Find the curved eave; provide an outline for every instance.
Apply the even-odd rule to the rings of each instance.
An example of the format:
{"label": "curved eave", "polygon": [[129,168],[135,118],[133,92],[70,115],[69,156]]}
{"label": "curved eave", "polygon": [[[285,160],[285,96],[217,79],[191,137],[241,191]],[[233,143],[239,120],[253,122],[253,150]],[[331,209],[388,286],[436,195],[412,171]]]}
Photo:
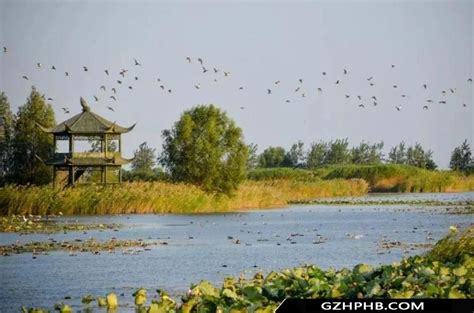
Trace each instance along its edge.
{"label": "curved eave", "polygon": [[52,128],[47,128],[43,126],[37,122],[35,121],[36,126],[40,128],[43,131],[47,133],[54,133]]}
{"label": "curved eave", "polygon": [[118,125],[114,122],[110,127],[105,130],[105,133],[118,134],[131,132],[129,131],[133,130],[136,125],[136,123],[129,127],[128,128],[124,127]]}

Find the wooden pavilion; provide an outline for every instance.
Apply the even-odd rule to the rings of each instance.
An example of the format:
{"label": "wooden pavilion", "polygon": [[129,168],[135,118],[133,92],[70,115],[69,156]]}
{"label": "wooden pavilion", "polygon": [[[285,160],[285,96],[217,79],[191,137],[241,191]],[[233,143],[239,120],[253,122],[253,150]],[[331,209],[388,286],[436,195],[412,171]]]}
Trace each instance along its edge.
{"label": "wooden pavilion", "polygon": [[[83,98],[80,101],[82,108],[82,112],[59,124],[52,129],[47,129],[39,125],[40,128],[54,136],[54,157],[45,161],[46,164],[53,166],[53,187],[59,186],[74,185],[77,183],[86,182],[85,176],[91,176],[92,172],[100,171],[100,183],[104,184],[113,183],[121,183],[122,179],[121,166],[130,162],[134,159],[126,159],[121,156],[122,146],[121,135],[130,132],[135,126],[135,124],[128,128],[120,126],[92,112]],[[92,151],[80,152],[75,151],[75,141],[82,141],[95,142],[99,143]],[[57,142],[60,140],[68,140],[68,152],[57,153]],[[112,141],[118,142],[118,147],[112,151],[108,151]]]}

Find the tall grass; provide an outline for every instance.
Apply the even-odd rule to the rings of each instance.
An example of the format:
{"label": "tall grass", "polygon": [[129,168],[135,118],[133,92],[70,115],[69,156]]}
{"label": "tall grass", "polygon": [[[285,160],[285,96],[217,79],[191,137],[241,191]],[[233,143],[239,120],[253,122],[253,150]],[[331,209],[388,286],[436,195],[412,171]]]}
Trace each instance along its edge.
{"label": "tall grass", "polygon": [[379,192],[441,192],[470,191],[474,191],[474,175],[467,176],[461,173],[450,171],[433,171],[406,165],[390,164],[381,164],[379,165],[334,165],[320,168],[315,170],[311,170],[284,168],[277,168],[259,169],[253,170],[248,173],[248,179],[259,181],[263,181],[277,179],[286,179],[306,182],[321,179],[327,180],[338,179],[364,179],[369,185],[370,191]]}
{"label": "tall grass", "polygon": [[337,179],[329,181],[318,180],[311,182],[301,182],[289,180],[255,181],[248,181],[242,184],[236,193],[232,197],[206,193],[194,185],[159,182],[138,182],[126,183],[104,187],[96,185],[85,185],[61,190],[48,187],[37,187],[7,186],[0,189],[0,215],[23,214],[37,214],[41,215],[62,213],[67,215],[80,214],[91,215],[145,213],[189,213],[222,212],[253,208],[264,208],[285,206],[290,201],[302,201],[320,197],[341,196],[352,196],[365,194],[369,188],[364,180],[345,180]]}

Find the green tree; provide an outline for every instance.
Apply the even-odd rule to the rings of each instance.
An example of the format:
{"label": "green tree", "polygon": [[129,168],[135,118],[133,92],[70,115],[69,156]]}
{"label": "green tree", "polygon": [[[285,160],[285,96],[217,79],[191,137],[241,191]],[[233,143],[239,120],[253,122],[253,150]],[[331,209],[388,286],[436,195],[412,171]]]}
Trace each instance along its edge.
{"label": "green tree", "polygon": [[258,148],[257,144],[251,143],[247,146],[248,150],[248,156],[246,164],[247,169],[253,169],[257,167],[258,165],[258,156],[257,152]]}
{"label": "green tree", "polygon": [[144,142],[138,146],[140,147],[134,152],[135,157],[131,164],[132,171],[136,173],[151,174],[153,173],[153,169],[156,163],[156,150],[149,147],[146,142]]}
{"label": "green tree", "polygon": [[329,143],[329,147],[325,163],[330,164],[345,164],[350,163],[350,153],[348,149],[348,144],[349,146],[348,139],[346,138],[344,139],[338,139]]}
{"label": "green tree", "polygon": [[12,178],[14,182],[21,184],[45,184],[50,182],[52,178],[52,172],[51,168],[43,163],[44,160],[51,158],[54,152],[53,140],[52,136],[39,128],[38,124],[47,128],[55,127],[55,118],[53,109],[50,104],[46,104],[44,97],[33,87],[26,103],[18,109],[14,129],[14,138],[12,141]]}
{"label": "green tree", "polygon": [[4,184],[6,177],[10,171],[10,167],[12,158],[12,152],[13,126],[14,120],[13,115],[10,108],[10,104],[7,97],[3,91],[0,95],[0,185]]}
{"label": "green tree", "polygon": [[433,160],[432,161],[432,156],[433,152],[431,150],[425,151],[422,146],[418,143],[416,143],[415,146],[411,146],[407,148],[406,155],[406,164],[421,168],[431,169],[435,169],[437,167]]}
{"label": "green tree", "polygon": [[288,167],[296,167],[301,166],[303,165],[305,161],[305,157],[304,150],[303,151],[304,143],[301,141],[296,142],[298,143],[293,144],[288,152],[286,152],[282,165]]}
{"label": "green tree", "polygon": [[469,170],[472,163],[473,162],[471,149],[466,139],[460,146],[455,148],[451,155],[450,164],[450,168],[453,170],[465,171]]}
{"label": "green tree", "polygon": [[357,164],[376,164],[380,163],[383,157],[382,150],[384,145],[383,142],[378,143],[370,145],[369,143],[363,142],[358,146],[351,149],[351,153],[352,163]]}
{"label": "green tree", "polygon": [[306,157],[306,164],[308,168],[313,169],[323,166],[325,164],[329,148],[327,143],[325,142],[320,141],[319,143],[312,143]]}
{"label": "green tree", "polygon": [[389,153],[389,161],[390,163],[401,164],[406,164],[406,147],[404,142],[401,142],[399,145],[392,147]]}
{"label": "green tree", "polygon": [[262,167],[266,168],[275,167],[282,167],[285,156],[285,149],[282,147],[267,147],[262,153],[259,157],[259,166]]}
{"label": "green tree", "polygon": [[246,174],[245,169],[248,153],[247,147],[243,140],[242,130],[222,111],[213,105],[199,105],[183,113],[172,129],[163,131],[163,151],[160,158],[160,162],[169,172],[172,179],[197,184],[207,191],[231,194],[245,178]]}

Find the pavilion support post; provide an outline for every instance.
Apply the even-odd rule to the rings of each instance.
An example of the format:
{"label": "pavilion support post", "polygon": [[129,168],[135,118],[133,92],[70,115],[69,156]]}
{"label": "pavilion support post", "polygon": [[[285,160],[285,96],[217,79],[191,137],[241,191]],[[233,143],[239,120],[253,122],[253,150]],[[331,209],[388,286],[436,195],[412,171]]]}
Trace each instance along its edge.
{"label": "pavilion support post", "polygon": [[57,174],[57,170],[56,166],[53,166],[53,189],[57,188],[56,187]]}
{"label": "pavilion support post", "polygon": [[107,140],[108,140],[107,134],[104,134],[104,142],[105,146],[104,151],[106,159],[107,158],[108,150],[108,144]]}
{"label": "pavilion support post", "polygon": [[120,166],[118,172],[119,178],[118,176],[119,180],[119,183],[122,183],[122,170]]}
{"label": "pavilion support post", "polygon": [[118,150],[120,154],[122,151],[122,142],[120,134],[119,137],[118,141],[119,145]]}
{"label": "pavilion support post", "polygon": [[104,184],[104,168],[105,167],[101,166],[101,184]]}
{"label": "pavilion support post", "polygon": [[75,183],[75,168],[73,167],[71,167],[71,177],[72,185],[76,184]]}
{"label": "pavilion support post", "polygon": [[104,166],[104,183],[106,186],[107,182],[107,166]]}

